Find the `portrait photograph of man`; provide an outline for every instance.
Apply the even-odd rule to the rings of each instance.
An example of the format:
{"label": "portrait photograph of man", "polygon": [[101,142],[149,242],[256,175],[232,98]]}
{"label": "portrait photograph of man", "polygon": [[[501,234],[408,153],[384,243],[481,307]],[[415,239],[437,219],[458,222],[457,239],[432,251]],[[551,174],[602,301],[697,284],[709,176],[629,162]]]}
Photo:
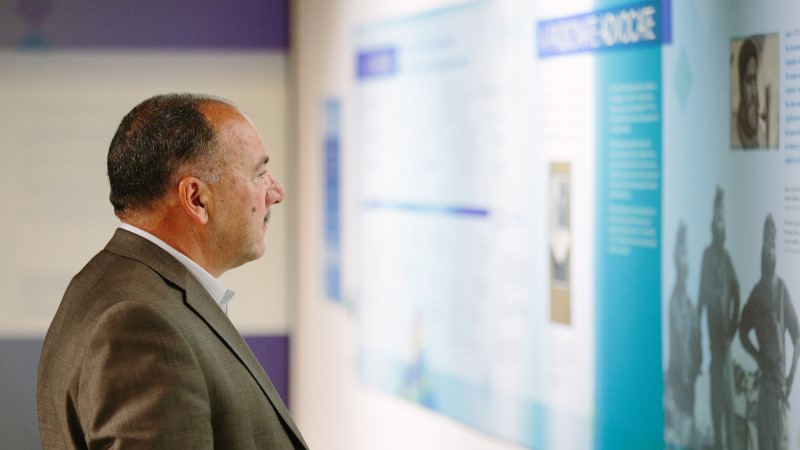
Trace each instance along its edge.
{"label": "portrait photograph of man", "polygon": [[778,66],[778,34],[766,34],[731,39],[731,149],[777,149],[779,145],[778,107],[779,103]]}

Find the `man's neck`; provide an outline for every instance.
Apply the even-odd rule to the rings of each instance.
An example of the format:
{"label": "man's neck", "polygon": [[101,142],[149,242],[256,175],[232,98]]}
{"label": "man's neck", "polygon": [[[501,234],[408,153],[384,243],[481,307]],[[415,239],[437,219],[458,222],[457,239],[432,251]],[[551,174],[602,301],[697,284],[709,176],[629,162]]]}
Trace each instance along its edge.
{"label": "man's neck", "polygon": [[213,259],[207,256],[207,252],[203,251],[204,246],[197,230],[181,225],[169,220],[155,220],[151,218],[148,220],[137,220],[126,217],[120,217],[121,221],[148,233],[156,237],[177,251],[181,253],[193,261],[214,277],[219,277],[223,272],[216,267],[213,263]]}

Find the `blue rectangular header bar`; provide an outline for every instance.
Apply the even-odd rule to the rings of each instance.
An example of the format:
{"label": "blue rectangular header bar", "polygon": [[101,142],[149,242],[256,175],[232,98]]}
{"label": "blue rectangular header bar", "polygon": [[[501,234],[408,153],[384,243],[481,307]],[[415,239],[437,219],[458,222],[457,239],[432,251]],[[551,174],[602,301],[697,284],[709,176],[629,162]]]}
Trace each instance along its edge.
{"label": "blue rectangular header bar", "polygon": [[537,24],[537,45],[539,57],[549,57],[568,54],[604,50],[614,48],[659,45],[666,43],[671,39],[670,14],[670,0],[631,5],[566,17],[542,21]]}
{"label": "blue rectangular header bar", "polygon": [[397,59],[397,49],[394,47],[383,48],[363,51],[359,51],[357,57],[357,69],[358,79],[362,80],[365,79],[392,75],[396,73],[398,68]]}

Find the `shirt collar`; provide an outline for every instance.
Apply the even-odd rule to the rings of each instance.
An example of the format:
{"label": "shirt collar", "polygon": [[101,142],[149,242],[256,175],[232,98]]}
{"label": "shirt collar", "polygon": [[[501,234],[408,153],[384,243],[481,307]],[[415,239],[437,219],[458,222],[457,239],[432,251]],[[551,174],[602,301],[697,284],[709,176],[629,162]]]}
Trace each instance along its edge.
{"label": "shirt collar", "polygon": [[188,257],[172,247],[157,237],[141,229],[127,223],[121,223],[120,228],[140,236],[155,244],[167,252],[185,266],[190,273],[196,278],[220,307],[227,313],[227,304],[233,299],[235,292],[227,288],[216,278]]}

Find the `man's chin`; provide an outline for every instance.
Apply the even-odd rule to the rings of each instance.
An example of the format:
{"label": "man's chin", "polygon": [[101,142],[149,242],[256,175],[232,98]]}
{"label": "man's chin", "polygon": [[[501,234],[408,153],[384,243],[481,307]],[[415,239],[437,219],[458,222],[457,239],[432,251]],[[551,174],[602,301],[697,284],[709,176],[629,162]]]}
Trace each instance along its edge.
{"label": "man's chin", "polygon": [[256,246],[253,250],[252,257],[251,261],[252,260],[256,260],[262,257],[265,253],[265,244],[262,236],[262,239]]}
{"label": "man's chin", "polygon": [[263,239],[251,245],[250,250],[241,254],[240,262],[237,266],[241,266],[250,262],[260,259],[265,253],[265,245]]}

